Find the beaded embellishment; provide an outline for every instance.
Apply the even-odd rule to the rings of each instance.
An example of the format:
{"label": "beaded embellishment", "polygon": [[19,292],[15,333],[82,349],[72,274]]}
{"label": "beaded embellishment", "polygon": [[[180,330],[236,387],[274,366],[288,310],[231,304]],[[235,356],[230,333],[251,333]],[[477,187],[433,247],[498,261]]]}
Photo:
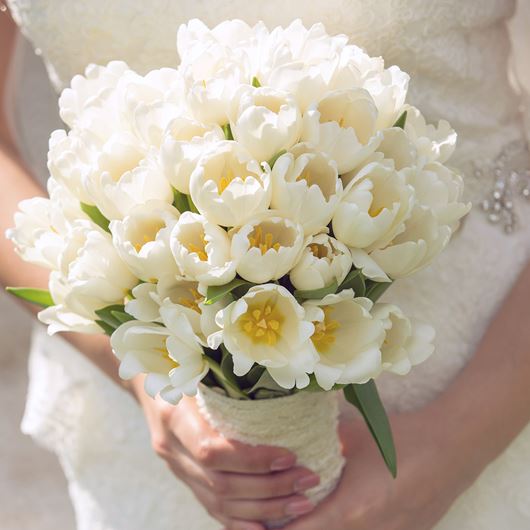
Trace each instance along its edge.
{"label": "beaded embellishment", "polygon": [[526,146],[521,142],[514,142],[507,145],[499,155],[493,160],[474,164],[474,176],[481,180],[489,176],[493,177],[493,184],[489,192],[479,203],[479,207],[486,215],[489,222],[501,226],[507,235],[511,233],[518,227],[518,220],[516,203],[519,198],[525,199],[530,204],[530,169],[514,169],[513,162],[517,157],[526,151]]}

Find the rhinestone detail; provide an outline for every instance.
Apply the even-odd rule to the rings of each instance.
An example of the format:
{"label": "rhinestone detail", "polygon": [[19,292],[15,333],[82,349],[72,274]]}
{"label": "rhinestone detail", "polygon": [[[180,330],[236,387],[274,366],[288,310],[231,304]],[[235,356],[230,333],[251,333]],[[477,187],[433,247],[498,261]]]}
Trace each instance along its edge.
{"label": "rhinestone detail", "polygon": [[527,200],[530,206],[530,170],[526,168],[522,169],[513,169],[513,159],[526,151],[526,146],[521,142],[514,142],[507,145],[495,159],[479,163],[475,162],[473,166],[473,171],[475,178],[482,180],[490,175],[493,180],[493,184],[485,197],[479,201],[479,206],[486,216],[489,222],[500,226],[508,235],[518,228],[518,220],[516,204],[520,198]]}

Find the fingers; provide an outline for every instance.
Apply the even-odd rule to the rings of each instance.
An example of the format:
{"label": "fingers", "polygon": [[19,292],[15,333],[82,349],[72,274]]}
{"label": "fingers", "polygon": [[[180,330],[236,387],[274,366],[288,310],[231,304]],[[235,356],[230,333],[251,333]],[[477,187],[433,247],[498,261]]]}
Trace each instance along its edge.
{"label": "fingers", "polygon": [[255,500],[283,497],[305,492],[321,483],[318,475],[304,468],[296,468],[283,472],[272,473],[268,475],[249,475],[210,471],[203,468],[189,456],[176,448],[168,460],[170,467],[176,475],[182,478],[187,482],[194,482],[201,486],[209,489],[216,495],[223,498],[236,500],[240,499]]}
{"label": "fingers", "polygon": [[314,505],[306,498],[298,495],[279,499],[270,499],[257,501],[243,500],[229,500],[221,501],[220,505],[222,513],[234,518],[261,521],[275,521],[282,520],[288,517],[304,515],[310,512],[314,509]]}
{"label": "fingers", "polygon": [[172,415],[171,430],[191,456],[203,467],[210,470],[246,474],[265,474],[292,468],[296,462],[296,456],[286,449],[266,446],[251,446],[235,441],[227,440],[211,427],[198,410],[195,401],[190,398],[182,400],[179,405],[180,413]]}
{"label": "fingers", "polygon": [[308,513],[314,508],[313,504],[301,495],[293,495],[286,497],[274,499],[250,500],[238,500],[230,499],[214,494],[211,490],[195,484],[192,489],[201,502],[213,516],[219,520],[225,519],[232,520],[254,521],[258,522],[280,520],[284,519],[291,516],[296,516]]}
{"label": "fingers", "polygon": [[320,477],[304,468],[297,467],[287,471],[274,473],[266,475],[253,475],[213,472],[209,476],[210,483],[208,484],[216,494],[227,499],[239,500],[243,499],[256,500],[277,498],[302,493],[320,484]]}
{"label": "fingers", "polygon": [[204,438],[196,445],[187,448],[195,459],[205,468],[216,471],[246,474],[268,474],[272,472],[286,470],[292,468],[296,462],[296,456],[284,449],[266,446],[251,446],[238,442],[224,439],[218,435],[210,438]]}

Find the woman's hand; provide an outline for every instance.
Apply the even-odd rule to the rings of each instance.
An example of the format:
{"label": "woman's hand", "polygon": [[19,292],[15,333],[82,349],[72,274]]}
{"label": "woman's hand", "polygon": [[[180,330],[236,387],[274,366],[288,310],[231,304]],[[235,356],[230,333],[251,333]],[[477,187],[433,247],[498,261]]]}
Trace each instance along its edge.
{"label": "woman's hand", "polygon": [[311,513],[287,526],[284,530],[430,530],[442,517],[454,501],[475,479],[479,471],[465,459],[465,452],[451,440],[451,433],[444,432],[443,422],[429,407],[417,412],[397,415],[392,418],[392,422],[398,455],[398,478],[394,480],[386,468],[374,442],[362,420],[350,414],[341,422],[341,433],[347,461],[343,476],[337,490]]}
{"label": "woman's hand", "polygon": [[280,519],[290,515],[307,514],[314,506],[304,497],[303,492],[319,483],[319,477],[310,471],[296,466],[296,457],[286,449],[262,446],[254,447],[225,439],[209,425],[198,411],[194,399],[184,397],[177,406],[172,406],[158,398],[154,400],[145,394],[141,377],[133,383],[135,392],[144,409],[150,427],[154,449],[168,464],[177,477],[188,485],[208,512],[223,524],[226,530],[264,530],[263,525],[256,521]]}

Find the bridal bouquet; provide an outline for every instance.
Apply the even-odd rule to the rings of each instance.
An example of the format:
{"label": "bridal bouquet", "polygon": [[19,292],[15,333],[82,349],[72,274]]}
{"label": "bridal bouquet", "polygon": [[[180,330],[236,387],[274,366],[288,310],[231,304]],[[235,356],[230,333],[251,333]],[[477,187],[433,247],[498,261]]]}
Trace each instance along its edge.
{"label": "bridal bouquet", "polygon": [[[198,392],[213,424],[235,436],[248,421],[246,440],[263,441],[256,433],[264,422],[260,412],[270,402],[274,415],[266,429],[269,442],[281,444],[284,429],[298,434],[298,452],[319,445],[311,430],[313,424],[336,425],[336,408],[317,408],[338,388],[364,416],[391,472],[397,471],[390,429],[373,380],[385,372],[404,375],[433,352],[433,328],[408,318],[395,304],[375,302],[392,283],[427,266],[446,246],[469,206],[462,202],[463,178],[445,164],[455,147],[456,135],[445,120],[429,126],[418,109],[405,103],[409,76],[395,66],[386,69],[381,58],[372,58],[341,35],[330,37],[319,23],[307,30],[300,21],[269,31],[261,22],[252,27],[238,20],[225,22],[211,30],[196,19],[178,29],[179,66],[138,74],[121,61],[87,68],[59,97],[60,115],[70,129],[52,133],[49,151],[49,199],[35,198],[22,202],[9,235],[23,259],[50,269],[49,291],[11,289],[15,294],[45,306],[39,316],[52,332],[109,333],[123,379],[145,372],[145,391],[173,403]],[[313,465],[327,451],[341,452],[330,441],[313,454]],[[341,465],[339,459],[330,482],[337,481]],[[248,418],[234,428],[239,412]]]}

